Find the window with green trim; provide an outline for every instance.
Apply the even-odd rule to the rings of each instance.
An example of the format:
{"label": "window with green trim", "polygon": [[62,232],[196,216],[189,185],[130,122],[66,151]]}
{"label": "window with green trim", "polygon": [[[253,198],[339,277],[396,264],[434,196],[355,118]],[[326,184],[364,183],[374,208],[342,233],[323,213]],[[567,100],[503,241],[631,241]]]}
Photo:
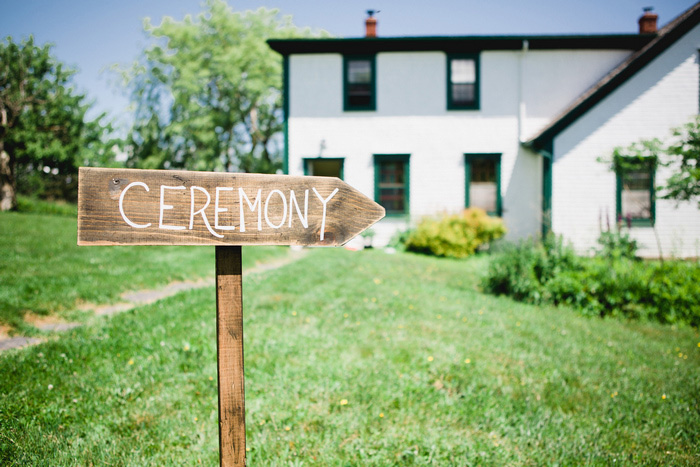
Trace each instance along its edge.
{"label": "window with green trim", "polygon": [[459,55],[448,55],[447,60],[447,104],[449,110],[473,110],[479,108],[479,58],[477,54]]}
{"label": "window with green trim", "polygon": [[654,184],[655,160],[630,159],[619,163],[616,168],[617,184],[616,208],[617,212],[617,219],[630,225],[654,225],[655,215],[655,194]]}
{"label": "window with green trim", "polygon": [[348,111],[359,110],[376,110],[375,81],[376,72],[374,56],[344,56],[344,110]]}
{"label": "window with green trim", "polygon": [[465,207],[475,207],[483,209],[490,215],[498,216],[502,216],[501,199],[500,174],[501,154],[465,154]]}
{"label": "window with green trim", "polygon": [[375,201],[385,208],[387,215],[403,215],[409,213],[409,196],[410,192],[409,183],[410,178],[409,165],[409,155],[374,155],[375,181]]}
{"label": "window with green trim", "polygon": [[304,175],[311,176],[316,176],[335,177],[343,179],[344,173],[344,158],[329,158],[325,157],[323,158],[320,157],[316,158],[304,158]]}

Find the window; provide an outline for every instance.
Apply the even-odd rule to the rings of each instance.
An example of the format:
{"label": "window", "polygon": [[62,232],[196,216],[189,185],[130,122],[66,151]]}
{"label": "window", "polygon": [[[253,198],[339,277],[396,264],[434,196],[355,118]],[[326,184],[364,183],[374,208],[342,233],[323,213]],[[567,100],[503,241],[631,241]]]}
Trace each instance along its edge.
{"label": "window", "polygon": [[409,213],[409,182],[410,178],[409,167],[409,155],[374,155],[375,175],[375,201],[384,207],[387,215],[401,215]]}
{"label": "window", "polygon": [[447,69],[448,89],[448,109],[453,110],[467,110],[479,108],[479,66],[478,55],[470,54],[472,55],[451,55],[447,57],[448,71]]}
{"label": "window", "polygon": [[502,212],[501,205],[500,172],[500,154],[467,154],[465,157],[465,178],[466,182],[465,191],[465,207],[475,207],[483,209],[490,215],[501,216]]}
{"label": "window", "polygon": [[344,158],[304,158],[304,174],[311,176],[318,176],[335,177],[343,179],[343,174]]}
{"label": "window", "polygon": [[344,108],[346,111],[359,110],[376,110],[375,93],[375,56],[344,56]]}
{"label": "window", "polygon": [[626,222],[630,225],[653,225],[655,214],[654,177],[655,161],[650,159],[622,161],[616,164],[617,185],[616,208],[618,220]]}

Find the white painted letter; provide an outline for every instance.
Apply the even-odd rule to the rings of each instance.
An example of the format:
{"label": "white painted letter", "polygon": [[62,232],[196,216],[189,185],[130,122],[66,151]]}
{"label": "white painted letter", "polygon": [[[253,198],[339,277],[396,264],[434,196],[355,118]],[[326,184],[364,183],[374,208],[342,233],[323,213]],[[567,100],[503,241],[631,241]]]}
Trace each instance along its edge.
{"label": "white painted letter", "polygon": [[225,212],[229,210],[226,208],[219,208],[219,195],[220,191],[233,191],[233,187],[216,187],[215,192],[215,210],[214,208],[215,216],[215,228],[221,230],[235,230],[235,226],[219,226],[218,216],[220,212]]}
{"label": "white painted letter", "polygon": [[186,227],[182,226],[163,225],[163,214],[164,210],[169,209],[173,209],[173,205],[168,205],[164,204],[164,195],[165,189],[172,189],[183,190],[186,188],[183,186],[178,186],[174,187],[161,185],[160,196],[160,209],[159,224],[159,228],[167,230],[184,230]]}
{"label": "white painted letter", "polygon": [[289,227],[293,226],[292,225],[292,216],[293,212],[292,208],[296,203],[296,208],[297,214],[304,228],[308,228],[308,197],[309,191],[308,188],[305,192],[305,203],[304,216],[302,216],[300,208],[293,189],[290,191],[289,210]]}
{"label": "white painted letter", "polygon": [[[191,206],[190,217],[189,230],[193,230],[193,224],[194,216],[201,213],[204,222],[209,232],[213,235],[219,238],[223,238],[223,235],[219,234],[212,230],[204,211],[210,203],[211,199],[209,194],[207,190],[201,187],[195,186],[191,186]],[[196,189],[206,194],[207,200],[204,206],[194,213],[194,207],[195,201],[194,190]]]}
{"label": "white painted letter", "polygon": [[334,190],[327,199],[324,200],[322,196],[318,192],[314,186],[313,190],[316,195],[321,201],[323,205],[323,213],[321,226],[320,239],[322,241],[324,240],[325,224],[327,210],[326,207],[327,203],[333,198],[335,194],[339,191],[338,188],[334,189]]}
{"label": "white painted letter", "polygon": [[147,192],[150,191],[148,186],[142,182],[132,182],[123,189],[120,195],[119,202],[119,210],[122,217],[127,224],[135,228],[146,228],[152,225],[151,223],[145,224],[137,224],[128,219],[124,212],[123,207],[123,202],[126,192],[133,186],[140,186],[144,187]]}
{"label": "white painted letter", "polygon": [[[271,191],[266,199],[265,206],[265,218],[266,222],[271,228],[278,229],[283,225],[286,219],[287,213],[287,203],[286,199],[283,194],[280,190],[275,189]],[[281,198],[283,203],[283,207],[282,214],[283,216],[281,222],[277,225],[272,224],[269,218],[268,213],[269,202],[271,197],[274,193],[278,193]]]}
{"label": "white painted letter", "polygon": [[262,189],[259,189],[256,195],[255,203],[251,204],[250,200],[245,193],[242,187],[239,187],[240,220],[240,231],[245,232],[244,210],[243,201],[244,197],[250,209],[254,212],[257,205],[258,211],[258,231],[262,230],[262,222],[261,195]]}

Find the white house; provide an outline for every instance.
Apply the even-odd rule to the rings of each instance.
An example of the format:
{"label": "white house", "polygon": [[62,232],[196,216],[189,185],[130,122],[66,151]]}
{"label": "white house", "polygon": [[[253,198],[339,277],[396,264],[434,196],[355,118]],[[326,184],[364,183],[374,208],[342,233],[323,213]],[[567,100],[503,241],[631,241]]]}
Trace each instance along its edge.
{"label": "white house", "polygon": [[388,216],[374,227],[376,246],[386,243],[396,230],[405,228],[425,216],[477,206],[503,218],[511,240],[553,231],[564,236],[583,252],[595,246],[602,225],[626,218],[647,256],[663,255],[700,256],[700,211],[695,204],[655,199],[654,190],[669,174],[663,169],[644,168],[619,174],[598,159],[610,157],[614,148],[652,137],[668,138],[671,129],[691,120],[699,111],[700,2],[661,29],[656,28],[657,16],[648,11],[639,19],[640,34],[551,36],[374,37],[374,18],[368,18],[368,37],[347,39],[299,39],[269,40],[269,45],[284,57],[285,141],[285,172],[295,174],[338,176],[384,206]]}

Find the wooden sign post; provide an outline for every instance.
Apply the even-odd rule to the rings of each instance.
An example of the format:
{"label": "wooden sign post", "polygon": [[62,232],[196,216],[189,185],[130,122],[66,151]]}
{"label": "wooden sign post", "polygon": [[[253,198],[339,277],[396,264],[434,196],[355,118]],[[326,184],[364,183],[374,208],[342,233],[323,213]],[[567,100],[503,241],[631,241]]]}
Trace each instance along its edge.
{"label": "wooden sign post", "polygon": [[78,245],[216,245],[216,267],[217,339],[220,466],[246,466],[241,245],[280,245],[333,246],[342,245],[386,215],[383,208],[337,178],[274,175],[121,169],[80,168],[78,204]]}

